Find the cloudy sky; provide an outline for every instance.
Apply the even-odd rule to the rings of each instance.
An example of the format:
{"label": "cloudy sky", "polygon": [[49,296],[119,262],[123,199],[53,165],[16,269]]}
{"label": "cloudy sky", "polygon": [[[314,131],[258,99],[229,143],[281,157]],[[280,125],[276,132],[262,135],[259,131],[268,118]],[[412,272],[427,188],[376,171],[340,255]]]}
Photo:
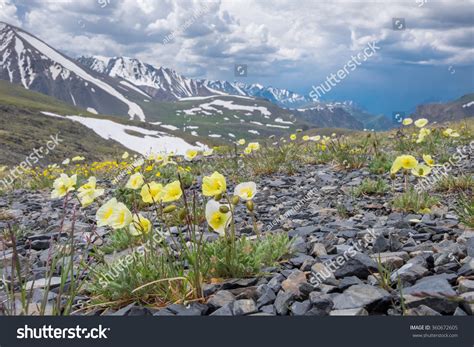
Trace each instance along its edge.
{"label": "cloudy sky", "polygon": [[[373,113],[411,112],[418,103],[451,100],[474,90],[474,0],[382,0],[362,1],[340,0],[226,0],[216,1],[168,0],[0,0],[0,20],[22,27],[61,51],[74,57],[81,55],[125,56],[136,57],[153,65],[170,67],[189,77],[215,79],[238,80],[289,89],[307,95],[313,86],[324,82],[327,76],[338,71],[370,42],[376,42],[380,48],[377,53],[361,64],[322,98],[328,100],[353,100]],[[234,64],[248,64],[248,77],[235,78]],[[392,18],[402,18],[405,24],[402,30],[394,30]]]}

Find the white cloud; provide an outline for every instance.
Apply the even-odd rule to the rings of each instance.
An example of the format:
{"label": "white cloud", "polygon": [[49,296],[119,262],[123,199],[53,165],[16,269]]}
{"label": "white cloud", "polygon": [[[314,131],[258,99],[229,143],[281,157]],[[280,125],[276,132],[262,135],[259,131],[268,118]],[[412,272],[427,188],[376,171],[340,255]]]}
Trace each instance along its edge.
{"label": "white cloud", "polygon": [[[369,42],[376,40],[382,48],[370,64],[456,64],[467,65],[473,62],[472,40],[473,36],[472,19],[474,12],[473,0],[463,1],[430,0],[421,8],[415,0],[397,2],[383,1],[358,1],[272,0],[230,0],[208,1],[186,0],[132,0],[112,1],[102,8],[98,0],[70,1],[28,1],[0,0],[4,7],[0,14],[0,19],[19,24],[55,47],[72,55],[92,54],[133,56],[155,65],[167,66],[192,77],[224,78],[233,79],[233,63],[247,63],[252,73],[263,78],[278,75],[306,78],[309,72],[321,77],[340,66]],[[406,19],[407,31],[392,31],[392,17],[402,17]],[[174,38],[164,46],[163,39],[172,33]],[[25,10],[24,17],[17,13]],[[204,5],[212,8],[206,11]]]}

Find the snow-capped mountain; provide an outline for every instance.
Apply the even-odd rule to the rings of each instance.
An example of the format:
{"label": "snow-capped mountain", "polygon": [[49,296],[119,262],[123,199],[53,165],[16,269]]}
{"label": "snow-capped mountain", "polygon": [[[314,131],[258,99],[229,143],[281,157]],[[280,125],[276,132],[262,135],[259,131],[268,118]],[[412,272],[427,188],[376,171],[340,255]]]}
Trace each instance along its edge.
{"label": "snow-capped mountain", "polygon": [[187,78],[179,74],[174,70],[162,67],[156,67],[133,58],[123,57],[115,57],[111,58],[99,56],[81,57],[77,59],[81,64],[99,73],[107,75],[114,78],[121,78],[131,83],[152,97],[158,100],[167,100],[171,101],[186,97],[199,96],[207,96],[215,94],[207,88],[199,81]]}
{"label": "snow-capped mountain", "polygon": [[204,80],[203,83],[209,88],[233,95],[238,95],[247,96],[265,99],[281,107],[288,108],[294,108],[301,107],[310,103],[311,101],[306,97],[287,90],[272,87],[268,87],[258,84],[247,84],[240,82],[235,82],[231,83],[226,81],[221,81],[217,80],[213,81]]}
{"label": "snow-capped mountain", "polygon": [[[266,100],[281,108],[293,111],[297,114],[301,113],[302,119],[312,121],[314,125],[329,124],[336,125],[335,117],[328,117],[336,113],[340,115],[342,125],[361,129],[368,126],[383,129],[390,127],[388,119],[373,116],[354,105],[352,101],[336,102],[326,102],[314,101],[308,96],[298,94],[288,90],[257,84],[248,84],[241,82],[232,82],[221,80],[193,79],[181,75],[172,69],[164,67],[157,67],[134,58],[116,57],[91,56],[78,58],[79,63],[97,72],[119,80],[121,84],[125,84],[129,87],[137,89],[159,101],[177,101],[192,97],[203,97],[215,95],[221,95],[240,96]],[[350,119],[352,115],[356,119]]]}
{"label": "snow-capped mountain", "polygon": [[122,57],[114,57],[92,56],[90,57],[79,57],[78,61],[87,67],[99,73],[105,74],[114,78],[119,77],[133,84],[154,98],[160,100],[178,100],[182,98],[224,94],[231,95],[254,97],[268,100],[278,106],[286,108],[295,108],[304,106],[312,102],[307,97],[294,93],[285,89],[281,89],[272,87],[266,87],[259,84],[247,84],[240,82],[232,82],[217,80],[195,79],[188,78],[183,76],[171,69],[163,67],[155,67],[151,65],[134,58]]}
{"label": "snow-capped mountain", "polygon": [[110,78],[106,78],[70,59],[34,36],[14,26],[0,22],[0,79],[6,80],[13,83],[22,85],[24,88],[43,93],[85,109],[93,113],[128,114],[130,118],[145,120],[145,115],[141,107],[129,98],[138,92],[117,85],[116,81]]}

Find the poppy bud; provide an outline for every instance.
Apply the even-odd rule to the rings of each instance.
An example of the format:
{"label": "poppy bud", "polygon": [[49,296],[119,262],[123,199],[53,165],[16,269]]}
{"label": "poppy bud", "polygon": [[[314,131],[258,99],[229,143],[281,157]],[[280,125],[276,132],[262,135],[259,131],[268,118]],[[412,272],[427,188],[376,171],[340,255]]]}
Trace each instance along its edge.
{"label": "poppy bud", "polygon": [[231,200],[231,202],[233,205],[237,205],[238,204],[240,200],[239,196],[235,195],[234,195]]}
{"label": "poppy bud", "polygon": [[170,213],[176,210],[176,205],[170,205],[168,206],[163,209],[163,213]]}
{"label": "poppy bud", "polygon": [[182,208],[179,212],[178,216],[180,220],[184,220],[186,216],[186,209]]}
{"label": "poppy bud", "polygon": [[248,210],[252,212],[254,209],[254,204],[252,200],[248,200],[246,203],[246,206]]}
{"label": "poppy bud", "polygon": [[223,205],[219,207],[219,211],[222,213],[224,213],[224,214],[229,212],[230,210],[228,206],[224,205]]}

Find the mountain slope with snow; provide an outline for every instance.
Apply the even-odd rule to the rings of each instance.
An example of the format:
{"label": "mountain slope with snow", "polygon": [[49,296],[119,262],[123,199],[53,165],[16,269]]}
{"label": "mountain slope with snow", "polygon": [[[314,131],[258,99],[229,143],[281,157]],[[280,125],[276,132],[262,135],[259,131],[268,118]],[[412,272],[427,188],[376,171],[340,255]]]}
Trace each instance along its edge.
{"label": "mountain slope with snow", "polygon": [[99,73],[107,75],[113,78],[121,78],[133,84],[155,99],[160,100],[177,100],[184,97],[201,96],[208,96],[214,94],[200,82],[192,79],[187,78],[170,69],[161,67],[156,68],[137,59],[125,57],[117,57],[109,58],[98,56],[92,57],[82,57],[78,58],[78,62],[87,67]]}
{"label": "mountain slope with snow", "polygon": [[[350,102],[315,102],[308,96],[301,95],[288,90],[257,84],[248,84],[241,82],[232,82],[220,80],[193,79],[185,77],[171,69],[163,67],[156,67],[133,58],[117,57],[90,56],[78,58],[78,62],[98,73],[104,74],[109,77],[123,79],[153,98],[159,101],[170,101],[187,100],[193,98],[223,95],[246,97],[266,100],[281,108],[293,110],[298,118],[301,110],[305,110],[301,116],[303,120],[312,122],[316,127],[326,123],[332,126],[355,127],[359,129],[370,126],[379,129],[387,129],[391,125],[388,120],[381,117],[377,117],[361,110]],[[333,116],[334,111],[341,116],[341,120],[335,120]]]}
{"label": "mountain slope with snow", "polygon": [[61,163],[64,159],[79,155],[84,156],[90,161],[116,159],[126,150],[130,152],[146,155],[151,152],[171,152],[182,154],[187,150],[193,148],[206,148],[206,146],[219,145],[220,141],[203,137],[196,137],[178,130],[171,130],[156,124],[123,119],[113,116],[96,115],[43,94],[26,89],[21,86],[0,80],[0,165],[7,164],[17,165],[29,155],[33,148],[40,148],[49,140],[51,135],[59,134],[60,144],[43,159],[40,164]]}
{"label": "mountain slope with snow", "polygon": [[44,42],[30,34],[16,27],[0,22],[0,79],[6,80],[13,83],[22,85],[24,88],[36,91],[52,96],[76,106],[93,109],[101,113],[106,113],[122,115],[127,114],[132,119],[145,120],[145,115],[139,105],[130,99],[130,95],[134,96],[138,92],[119,87],[113,79],[108,79],[81,65],[51,47]]}

